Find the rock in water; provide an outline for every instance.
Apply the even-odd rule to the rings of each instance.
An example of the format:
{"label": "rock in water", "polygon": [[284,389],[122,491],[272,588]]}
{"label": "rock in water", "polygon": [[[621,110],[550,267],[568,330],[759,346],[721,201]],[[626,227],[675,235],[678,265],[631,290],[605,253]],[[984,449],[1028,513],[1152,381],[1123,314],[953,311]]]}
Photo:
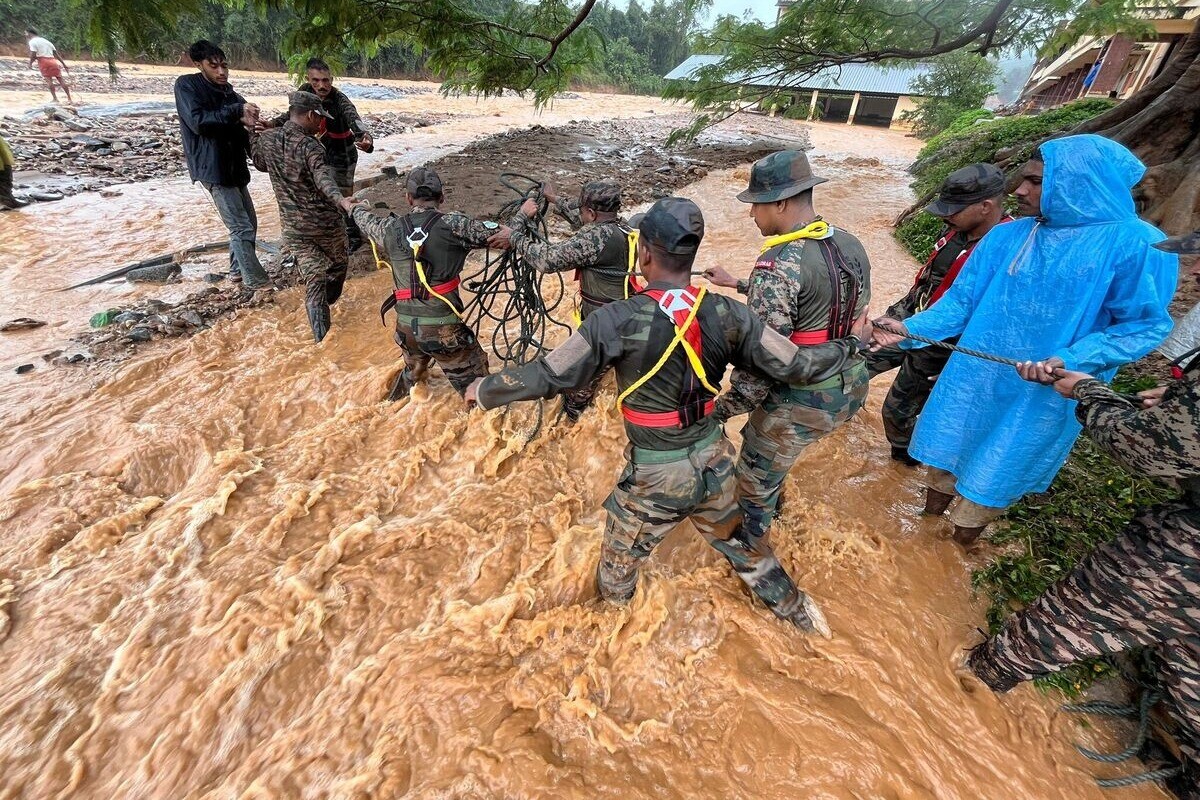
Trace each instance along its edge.
{"label": "rock in water", "polygon": [[128,282],[166,283],[177,276],[182,272],[180,266],[176,264],[168,264],[160,266],[146,267],[132,270],[125,275]]}
{"label": "rock in water", "polygon": [[13,320],[0,326],[0,332],[5,332],[30,329],[38,328],[46,325],[46,322],[22,317]]}

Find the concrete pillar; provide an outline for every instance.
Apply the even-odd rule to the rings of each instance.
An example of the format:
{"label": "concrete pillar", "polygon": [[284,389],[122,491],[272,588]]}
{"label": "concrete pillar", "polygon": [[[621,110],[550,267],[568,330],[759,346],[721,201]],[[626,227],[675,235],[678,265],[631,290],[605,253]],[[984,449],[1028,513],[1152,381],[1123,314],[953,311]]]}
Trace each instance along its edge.
{"label": "concrete pillar", "polygon": [[816,114],[818,98],[818,90],[814,89],[812,92],[808,117],[808,120],[813,120]]}
{"label": "concrete pillar", "polygon": [[861,93],[856,92],[853,97],[852,103],[847,120],[847,125],[853,124],[854,122],[857,110],[861,97]]}

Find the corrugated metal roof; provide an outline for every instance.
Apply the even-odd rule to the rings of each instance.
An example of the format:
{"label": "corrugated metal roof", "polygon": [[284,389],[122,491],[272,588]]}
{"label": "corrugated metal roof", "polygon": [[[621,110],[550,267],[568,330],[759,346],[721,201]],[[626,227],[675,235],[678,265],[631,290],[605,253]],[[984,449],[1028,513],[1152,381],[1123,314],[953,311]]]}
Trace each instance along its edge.
{"label": "corrugated metal roof", "polygon": [[[895,95],[914,95],[913,82],[919,77],[927,73],[930,68],[923,64],[901,67],[866,64],[848,64],[819,71],[815,75],[799,77],[767,75],[735,75],[730,78],[736,82],[747,85],[775,86],[792,89],[812,89],[843,92],[858,92]],[[720,63],[722,56],[705,55],[695,55],[690,57],[664,77],[670,80],[689,80],[696,69]]]}

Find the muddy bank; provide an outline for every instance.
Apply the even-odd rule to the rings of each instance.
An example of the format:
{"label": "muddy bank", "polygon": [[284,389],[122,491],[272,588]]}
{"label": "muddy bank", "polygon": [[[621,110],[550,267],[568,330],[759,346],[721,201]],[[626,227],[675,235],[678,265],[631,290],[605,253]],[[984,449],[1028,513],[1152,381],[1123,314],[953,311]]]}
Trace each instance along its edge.
{"label": "muddy bank", "polygon": [[[773,136],[757,133],[752,137],[721,135],[685,148],[667,149],[664,140],[684,118],[598,123],[577,123],[554,128],[539,126],[484,138],[459,152],[431,162],[444,180],[447,198],[446,208],[462,211],[478,218],[497,219],[499,210],[518,196],[500,183],[501,172],[516,172],[553,180],[568,196],[588,181],[601,177],[618,178],[625,188],[625,203],[629,207],[668,195],[706,176],[709,171],[748,163],[782,146],[809,146],[802,127],[780,126]],[[230,317],[248,307],[274,301],[224,284],[225,256],[220,254],[202,259],[190,259],[183,267],[189,275],[222,281],[222,286],[208,286],[173,303],[151,298],[109,308],[106,316],[123,320],[73,335],[73,347],[53,350],[41,359],[57,365],[126,359],[147,344],[159,339],[194,335],[218,319]],[[397,209],[404,209],[404,175],[361,191],[367,201]],[[280,290],[297,285],[301,280],[290,261],[264,257],[263,264]],[[351,257],[351,279],[376,271],[370,247],[363,247]]]}

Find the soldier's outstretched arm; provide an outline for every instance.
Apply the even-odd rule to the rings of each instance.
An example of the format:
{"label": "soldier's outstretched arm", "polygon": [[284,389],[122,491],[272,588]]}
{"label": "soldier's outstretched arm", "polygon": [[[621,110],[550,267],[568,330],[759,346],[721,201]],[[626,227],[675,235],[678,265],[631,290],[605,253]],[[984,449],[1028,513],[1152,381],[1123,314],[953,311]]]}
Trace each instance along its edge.
{"label": "soldier's outstretched arm", "polygon": [[820,382],[843,372],[860,349],[859,340],[855,338],[841,339],[817,345],[798,347],[788,339],[767,326],[743,305],[734,301],[728,301],[738,323],[741,335],[739,345],[734,354],[734,365],[754,371],[780,382],[797,385]]}
{"label": "soldier's outstretched arm", "polygon": [[598,372],[606,368],[621,355],[622,341],[613,322],[614,315],[602,309],[588,317],[577,331],[561,345],[549,353],[527,364],[509,368],[481,379],[476,387],[475,400],[480,407],[488,409],[518,401],[549,398],[563,391],[585,387]]}
{"label": "soldier's outstretched arm", "polygon": [[384,246],[386,241],[386,233],[388,226],[392,224],[392,219],[385,217],[380,217],[365,206],[359,205],[353,208],[351,214],[354,221],[368,238],[378,246]]}
{"label": "soldier's outstretched arm", "polygon": [[539,272],[543,274],[560,272],[584,268],[593,265],[603,249],[604,243],[601,230],[597,228],[574,236],[562,242],[553,243],[534,240],[525,229],[514,226],[510,239],[511,247]]}
{"label": "soldier's outstretched arm", "polygon": [[482,222],[462,213],[452,212],[442,216],[442,223],[463,246],[473,249],[486,247],[489,238],[497,232],[498,227],[489,228]]}
{"label": "soldier's outstretched arm", "polygon": [[563,218],[575,229],[582,227],[583,223],[579,201],[578,199],[566,199],[560,196],[555,199],[553,204],[553,208],[556,213]]}
{"label": "soldier's outstretched arm", "polygon": [[303,153],[308,169],[313,176],[316,187],[334,206],[345,199],[338,186],[331,169],[326,162],[326,157],[324,149],[315,139],[307,138],[303,149]]}

